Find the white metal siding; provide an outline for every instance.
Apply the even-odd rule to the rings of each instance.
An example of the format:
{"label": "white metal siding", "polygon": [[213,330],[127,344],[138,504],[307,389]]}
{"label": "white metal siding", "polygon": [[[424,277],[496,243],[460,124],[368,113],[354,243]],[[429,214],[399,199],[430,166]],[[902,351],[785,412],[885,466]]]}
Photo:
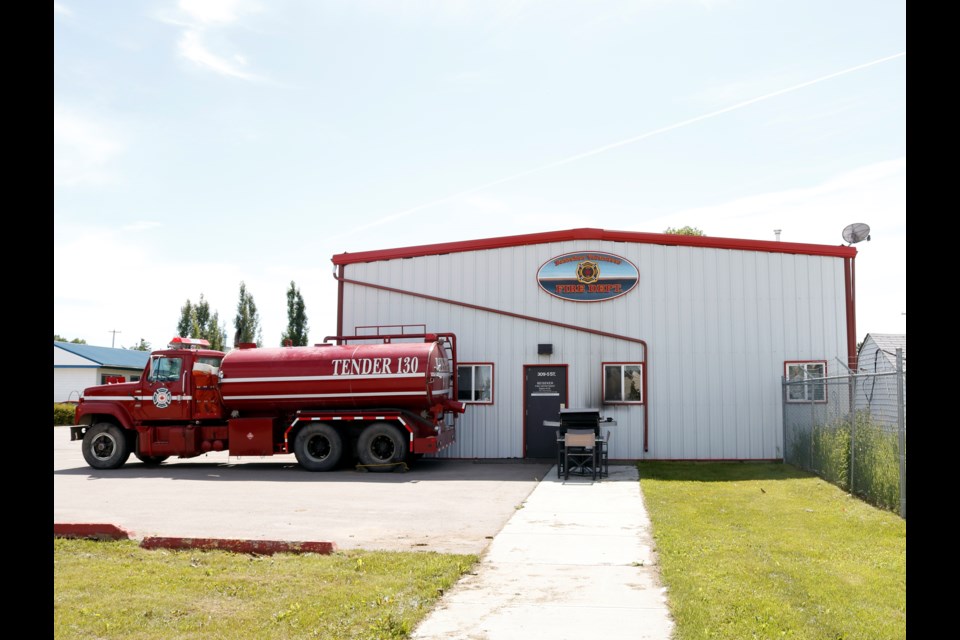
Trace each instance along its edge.
{"label": "white metal siding", "polygon": [[98,370],[94,368],[54,368],[54,384],[53,399],[54,403],[79,400],[80,395],[86,387],[99,384],[99,377]]}
{"label": "white metal siding", "polygon": [[[343,320],[347,334],[357,325],[426,324],[429,331],[451,331],[457,334],[460,361],[495,363],[495,405],[469,407],[460,421],[457,444],[446,454],[455,457],[522,457],[523,364],[568,364],[569,406],[600,406],[601,362],[643,360],[643,345],[489,312],[485,309],[505,311],[640,339],[647,341],[647,406],[604,406],[603,414],[615,417],[610,456],[615,459],[762,459],[782,457],[781,377],[785,360],[847,360],[843,258],[591,240],[559,242],[345,265],[345,277],[479,306],[475,309],[347,284],[344,289]],[[574,251],[604,251],[625,257],[639,268],[639,283],[634,290],[618,299],[590,303],[561,300],[542,291],[535,280],[540,265],[555,256]],[[643,452],[643,412],[649,411],[649,452]],[[553,343],[553,356],[537,355],[538,343]]]}

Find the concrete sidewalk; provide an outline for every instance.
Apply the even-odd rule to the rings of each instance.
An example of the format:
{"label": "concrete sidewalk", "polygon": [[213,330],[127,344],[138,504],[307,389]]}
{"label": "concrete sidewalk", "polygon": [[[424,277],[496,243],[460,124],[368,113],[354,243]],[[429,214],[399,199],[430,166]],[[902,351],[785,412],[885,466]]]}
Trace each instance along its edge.
{"label": "concrete sidewalk", "polygon": [[488,546],[474,573],[464,576],[410,636],[416,640],[493,640],[547,638],[562,640],[591,637],[609,640],[667,640],[674,630],[659,577],[647,513],[642,499],[636,466],[611,465],[609,477],[595,482],[588,478],[559,479],[554,466]]}

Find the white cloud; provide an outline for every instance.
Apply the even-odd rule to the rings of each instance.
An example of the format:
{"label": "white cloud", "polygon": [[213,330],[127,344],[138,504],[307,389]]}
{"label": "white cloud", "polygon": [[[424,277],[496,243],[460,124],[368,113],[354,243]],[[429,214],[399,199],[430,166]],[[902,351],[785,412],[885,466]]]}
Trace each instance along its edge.
{"label": "white cloud", "polygon": [[126,142],[115,128],[61,106],[54,106],[54,186],[75,186],[103,184],[114,181],[116,177],[113,172],[113,163],[126,149]]}
{"label": "white cloud", "polygon": [[[137,344],[142,337],[155,348],[163,348],[175,334],[181,308],[186,301],[199,302],[201,294],[219,318],[231,341],[241,280],[257,304],[264,346],[279,346],[281,335],[287,323],[285,294],[291,280],[295,281],[305,300],[311,342],[318,342],[336,332],[335,308],[336,286],[329,267],[271,263],[262,265],[189,252],[185,255],[168,254],[169,235],[161,233],[142,233],[160,226],[151,222],[140,222],[121,229],[77,225],[56,221],[54,239],[54,332],[69,339],[82,338],[92,345],[121,347]],[[98,256],[107,256],[106,261],[85,259],[96,246]]]}
{"label": "white cloud", "polygon": [[59,2],[54,2],[54,10],[55,14],[64,15],[73,15],[73,11],[70,8]]}
{"label": "white cloud", "polygon": [[259,10],[259,4],[246,0],[180,0],[178,7],[194,21],[205,25],[228,24],[238,21],[243,14],[254,13]]}
{"label": "white cloud", "polygon": [[233,55],[233,61],[217,55],[209,50],[203,41],[203,32],[186,28],[178,42],[178,51],[183,57],[199,66],[223,75],[248,80],[254,80],[255,76],[242,70],[245,63],[243,56]]}
{"label": "white cloud", "polygon": [[178,26],[182,31],[177,43],[177,51],[179,55],[203,69],[226,76],[251,81],[259,80],[258,76],[247,70],[247,56],[240,52],[225,54],[222,50],[228,46],[223,35],[228,29],[240,26],[242,19],[261,10],[260,4],[246,0],[180,0],[178,7],[180,14],[175,20],[169,17],[160,18],[166,22]]}
{"label": "white cloud", "polygon": [[162,226],[161,223],[154,221],[139,221],[123,226],[121,230],[135,232],[148,231]]}

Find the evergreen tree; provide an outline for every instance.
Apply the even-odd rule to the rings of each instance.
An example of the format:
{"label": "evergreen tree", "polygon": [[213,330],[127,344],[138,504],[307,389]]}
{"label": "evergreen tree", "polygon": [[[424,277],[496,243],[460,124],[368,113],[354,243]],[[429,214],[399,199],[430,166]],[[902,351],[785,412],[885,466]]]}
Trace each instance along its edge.
{"label": "evergreen tree", "polygon": [[301,294],[294,281],[291,281],[290,287],[287,291],[287,303],[288,327],[281,337],[281,346],[284,346],[289,339],[292,346],[306,346],[308,343],[308,333],[307,318],[305,312],[305,305]]}
{"label": "evergreen tree", "polygon": [[68,342],[74,344],[86,344],[86,341],[83,339],[75,338],[71,340],[67,340],[58,334],[54,334],[53,339],[54,341],[63,342]]}
{"label": "evergreen tree", "polygon": [[255,343],[258,347],[262,346],[262,334],[259,325],[259,316],[252,295],[248,293],[244,281],[240,282],[240,292],[237,309],[237,313],[234,320],[235,333],[234,338],[234,346],[243,343]]}

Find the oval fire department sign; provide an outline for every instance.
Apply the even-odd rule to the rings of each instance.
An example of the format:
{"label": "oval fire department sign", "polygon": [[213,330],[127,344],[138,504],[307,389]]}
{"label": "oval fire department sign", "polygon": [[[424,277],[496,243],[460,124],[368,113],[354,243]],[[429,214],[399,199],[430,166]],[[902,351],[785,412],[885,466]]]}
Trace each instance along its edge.
{"label": "oval fire department sign", "polygon": [[566,253],[550,259],[541,266],[537,274],[537,280],[540,287],[549,294],[562,299],[585,302],[605,301],[624,295],[637,286],[639,279],[639,271],[633,263],[623,257],[604,252],[592,251]]}

